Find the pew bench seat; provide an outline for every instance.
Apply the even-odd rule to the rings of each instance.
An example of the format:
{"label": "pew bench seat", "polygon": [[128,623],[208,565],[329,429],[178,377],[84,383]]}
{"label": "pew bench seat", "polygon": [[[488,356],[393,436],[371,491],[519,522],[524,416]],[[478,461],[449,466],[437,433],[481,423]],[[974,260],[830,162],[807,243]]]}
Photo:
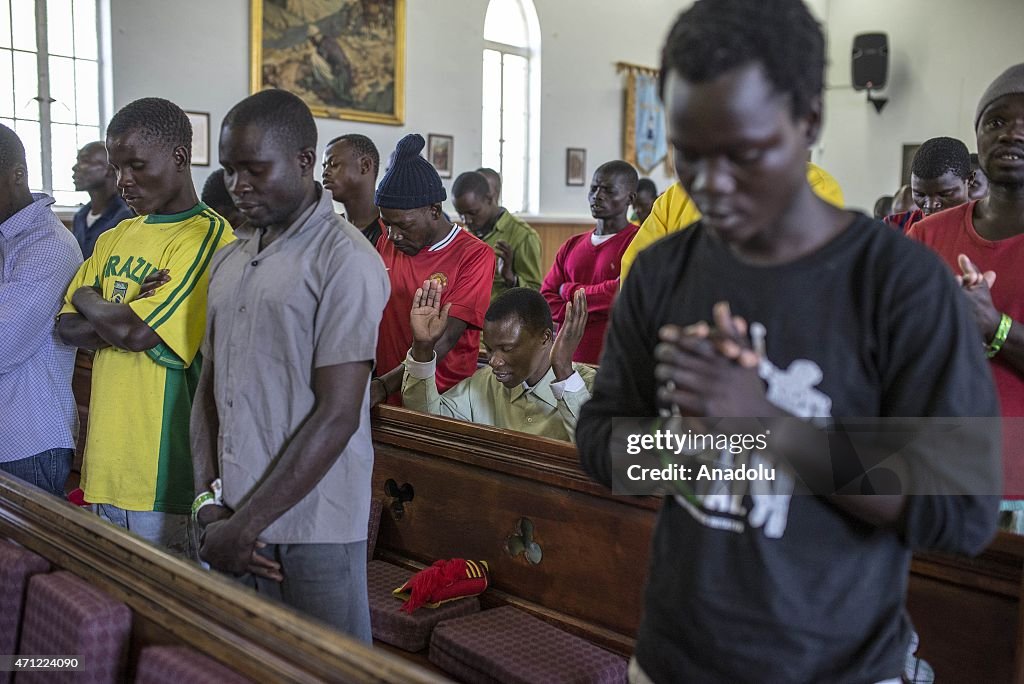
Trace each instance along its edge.
{"label": "pew bench seat", "polygon": [[[34,575],[47,573],[50,569],[50,563],[40,556],[30,551],[5,540],[0,540],[0,654],[18,654],[18,641],[29,579]],[[13,672],[0,672],[0,684],[8,684],[13,678]]]}
{"label": "pew bench seat", "polygon": [[616,684],[627,681],[627,663],[625,659],[555,627],[512,606],[505,606],[442,622],[433,629],[429,650],[430,661],[461,681],[471,684]]}
{"label": "pew bench seat", "polygon": [[403,585],[415,573],[383,561],[376,560],[370,562],[367,569],[367,580],[372,634],[375,639],[412,653],[418,652],[427,648],[432,631],[439,622],[473,614],[480,610],[479,600],[475,597],[468,597],[442,604],[436,608],[423,607],[410,614],[401,610],[402,602],[392,595],[393,590]]}

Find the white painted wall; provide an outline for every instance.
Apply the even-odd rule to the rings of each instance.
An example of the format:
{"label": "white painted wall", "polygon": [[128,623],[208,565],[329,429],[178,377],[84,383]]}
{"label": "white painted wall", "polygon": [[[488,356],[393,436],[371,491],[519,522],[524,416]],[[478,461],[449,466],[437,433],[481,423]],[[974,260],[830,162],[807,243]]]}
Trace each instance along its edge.
{"label": "white painted wall", "polygon": [[[899,182],[902,145],[944,135],[962,139],[972,151],[977,151],[973,123],[977,100],[990,82],[1008,66],[1024,61],[1024,41],[1020,38],[1024,23],[1024,0],[983,0],[976,2],[953,0],[815,0],[815,10],[824,15],[829,34],[831,64],[828,72],[824,134],[813,158],[835,176],[843,187],[848,205],[870,210],[878,196],[895,192]],[[891,100],[880,115],[866,101],[866,93],[851,90],[850,51],[854,34],[881,30],[890,36],[890,78],[885,94]]]}
{"label": "white painted wall", "polygon": [[[656,67],[663,37],[680,8],[679,0],[648,0],[628,8],[608,0],[535,0],[542,30],[541,181],[539,214],[546,216],[587,217],[586,188],[565,186],[565,148],[586,148],[588,175],[602,162],[621,157],[623,114],[623,78],[615,73],[614,63],[622,60]],[[249,0],[111,0],[113,97],[114,110],[142,96],[164,96],[187,109],[211,113],[211,166],[194,168],[197,187],[217,165],[216,137],[221,119],[232,105],[249,94]],[[400,138],[410,132],[454,135],[454,174],[479,167],[481,156],[482,27],[488,0],[407,0],[406,125],[388,126],[318,118],[321,147],[330,138],[348,132],[363,133],[374,139],[385,161]],[[669,180],[660,170],[652,176],[661,190]]]}
{"label": "white painted wall", "polygon": [[[1024,0],[987,0],[971,3],[955,0],[807,0],[828,31],[830,58],[824,132],[813,158],[839,179],[850,205],[869,209],[879,195],[893,193],[899,181],[901,146],[939,135],[959,136],[974,150],[973,113],[979,94],[1002,68],[1024,60]],[[586,188],[565,186],[565,148],[586,148],[588,175],[602,162],[621,156],[624,82],[613,66],[618,60],[656,66],[663,38],[685,0],[646,0],[626,6],[607,0],[535,0],[542,33],[541,180],[539,213],[546,217],[586,217]],[[216,133],[224,113],[249,92],[249,0],[111,0],[114,108],[142,96],[162,95],[188,109],[211,112],[214,166],[194,169],[199,184],[216,165]],[[479,167],[482,29],[487,0],[407,0],[406,125],[398,127],[319,119],[321,143],[344,132],[362,132],[375,140],[385,160],[400,137],[410,132],[454,135],[455,173]],[[878,30],[889,33],[891,44],[890,102],[880,116],[850,85],[850,46],[855,33]],[[660,170],[651,176],[662,189],[671,180]]]}

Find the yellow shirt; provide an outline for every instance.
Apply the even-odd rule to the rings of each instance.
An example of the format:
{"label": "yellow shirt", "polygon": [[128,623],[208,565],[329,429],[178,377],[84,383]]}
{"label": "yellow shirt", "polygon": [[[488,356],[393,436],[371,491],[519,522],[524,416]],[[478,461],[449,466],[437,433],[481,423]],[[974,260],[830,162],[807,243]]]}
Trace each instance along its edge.
{"label": "yellow shirt", "polygon": [[[125,303],[156,332],[163,342],[146,352],[131,352],[110,347],[96,351],[93,363],[89,420],[81,482],[87,502],[112,504],[128,510],[188,513],[194,496],[189,435],[191,405],[201,366],[198,350],[205,330],[208,269],[214,252],[234,239],[229,223],[202,203],[188,211],[172,215],[153,215],[128,219],[99,237],[92,256],[82,265],[69,287],[62,313],[76,313],[70,298],[79,287],[95,284],[108,302]],[[148,298],[135,299],[147,274],[166,268],[171,279]]]}
{"label": "yellow shirt", "polygon": [[[686,228],[700,219],[701,215],[695,204],[677,181],[655,200],[651,213],[631,242],[621,260],[620,281],[625,279],[638,253],[653,243],[672,233]],[[838,207],[843,207],[843,195],[838,182],[828,173],[812,163],[807,163],[807,180],[813,191],[822,199]]]}

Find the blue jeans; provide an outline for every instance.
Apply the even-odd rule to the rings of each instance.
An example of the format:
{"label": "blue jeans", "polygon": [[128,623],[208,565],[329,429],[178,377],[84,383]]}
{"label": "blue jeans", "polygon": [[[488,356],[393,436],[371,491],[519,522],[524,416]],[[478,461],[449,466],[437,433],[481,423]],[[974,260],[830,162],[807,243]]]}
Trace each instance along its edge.
{"label": "blue jeans", "polygon": [[48,450],[34,456],[18,460],[0,463],[0,470],[42,489],[62,499],[65,498],[65,484],[70,472],[75,450],[64,448]]}
{"label": "blue jeans", "polygon": [[257,552],[280,563],[284,581],[278,582],[248,574],[240,577],[241,582],[256,589],[257,593],[290,606],[370,645],[372,638],[368,604],[366,546],[366,541],[342,544],[269,544]]}
{"label": "blue jeans", "polygon": [[138,511],[126,510],[111,504],[92,504],[92,509],[101,519],[126,530],[140,537],[146,541],[171,553],[193,561],[198,559],[197,547],[194,526],[190,515],[165,513],[156,511]]}

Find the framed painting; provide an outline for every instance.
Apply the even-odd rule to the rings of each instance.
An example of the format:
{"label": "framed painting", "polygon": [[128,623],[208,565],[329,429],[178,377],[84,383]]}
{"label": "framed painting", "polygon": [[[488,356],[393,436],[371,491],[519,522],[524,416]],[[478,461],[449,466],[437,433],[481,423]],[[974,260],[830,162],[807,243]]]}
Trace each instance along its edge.
{"label": "framed painting", "polygon": [[191,164],[194,166],[210,166],[210,160],[209,150],[210,146],[210,138],[209,113],[187,111],[186,113],[191,124],[193,133],[192,146],[192,155]]}
{"label": "framed painting", "polygon": [[396,125],[404,124],[405,18],[407,0],[251,0],[251,92],[268,88],[280,88],[298,95],[308,105],[315,116]]}
{"label": "framed painting", "polygon": [[453,174],[453,137],[448,135],[429,134],[427,149],[428,159],[437,171],[440,178],[451,178]]}
{"label": "framed painting", "polygon": [[566,155],[566,186],[582,186],[586,184],[586,153],[585,149],[579,148],[567,148]]}

